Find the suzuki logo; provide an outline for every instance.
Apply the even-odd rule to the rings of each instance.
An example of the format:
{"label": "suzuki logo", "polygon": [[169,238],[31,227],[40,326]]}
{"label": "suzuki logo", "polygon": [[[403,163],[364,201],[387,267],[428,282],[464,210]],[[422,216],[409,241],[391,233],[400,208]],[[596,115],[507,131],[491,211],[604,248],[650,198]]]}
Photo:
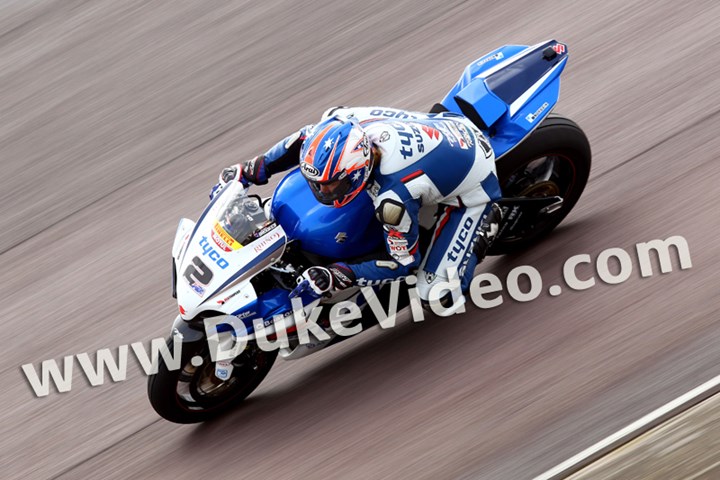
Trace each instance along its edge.
{"label": "suzuki logo", "polygon": [[347,238],[347,234],[344,232],[339,232],[335,237],[336,243],[341,244],[345,242]]}

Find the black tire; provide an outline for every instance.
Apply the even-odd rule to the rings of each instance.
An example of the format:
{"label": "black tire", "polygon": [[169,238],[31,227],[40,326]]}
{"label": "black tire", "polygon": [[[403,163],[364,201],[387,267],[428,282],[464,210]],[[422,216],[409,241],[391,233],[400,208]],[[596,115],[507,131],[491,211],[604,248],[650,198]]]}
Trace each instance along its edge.
{"label": "black tire", "polygon": [[[560,115],[550,114],[522,143],[498,160],[496,167],[503,197],[528,196],[537,197],[559,195],[563,197],[563,205],[559,210],[541,217],[531,230],[513,238],[498,238],[493,244],[489,254],[494,255],[508,254],[528,248],[550,233],[567,215],[578,201],[586,185],[591,167],[591,151],[589,142],[585,134],[575,122]],[[541,164],[553,161],[549,180],[528,185],[522,183],[528,167],[535,162]]]}
{"label": "black tire", "polygon": [[[278,352],[264,352],[255,345],[249,345],[243,353],[232,362],[242,362],[243,368],[235,367],[232,378],[226,382],[215,381],[219,383],[228,383],[227,390],[214,397],[207,397],[202,391],[201,381],[213,380],[207,377],[209,371],[214,371],[214,365],[210,360],[207,341],[183,342],[180,369],[169,370],[162,356],[158,357],[158,372],[148,378],[148,395],[151,405],[160,416],[172,422],[184,424],[204,422],[229,410],[243,401],[263,380],[273,365]],[[191,359],[195,356],[203,357],[203,363],[198,367],[192,366]],[[170,337],[167,342],[168,348],[174,357],[174,338]],[[178,389],[187,390],[183,395],[178,394]]]}

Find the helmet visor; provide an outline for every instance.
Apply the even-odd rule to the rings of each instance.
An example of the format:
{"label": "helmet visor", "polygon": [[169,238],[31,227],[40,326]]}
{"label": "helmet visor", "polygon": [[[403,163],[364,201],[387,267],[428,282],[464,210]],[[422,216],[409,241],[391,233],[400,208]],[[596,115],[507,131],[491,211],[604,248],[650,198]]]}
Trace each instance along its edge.
{"label": "helmet visor", "polygon": [[323,182],[308,180],[308,183],[314,195],[319,202],[326,205],[333,205],[334,202],[343,199],[346,195],[350,193],[352,186],[350,176],[346,175],[342,178]]}

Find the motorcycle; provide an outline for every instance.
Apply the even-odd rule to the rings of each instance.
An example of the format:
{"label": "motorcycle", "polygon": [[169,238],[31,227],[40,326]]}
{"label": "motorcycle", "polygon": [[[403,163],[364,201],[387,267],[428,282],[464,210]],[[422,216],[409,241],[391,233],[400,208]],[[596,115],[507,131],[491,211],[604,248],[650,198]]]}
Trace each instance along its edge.
{"label": "motorcycle", "polygon": [[[318,204],[298,169],[294,169],[279,182],[271,199],[250,195],[239,182],[230,182],[212,199],[196,222],[184,218],[179,223],[172,250],[173,265],[172,292],[179,310],[166,345],[171,356],[157,359],[158,372],[149,377],[148,394],[151,405],[164,419],[179,423],[203,422],[237,405],[258,387],[270,370],[278,355],[286,360],[301,358],[348,338],[328,327],[326,315],[316,321],[326,334],[322,339],[303,341],[293,312],[297,307],[308,316],[315,307],[354,303],[363,312],[345,327],[359,332],[376,323],[367,306],[369,296],[357,287],[317,300],[302,298],[300,304],[288,295],[297,286],[296,280],[306,267],[361,258],[384,248],[382,226],[376,221],[370,197],[362,194],[341,210]],[[591,152],[587,137],[575,122],[551,112],[558,101],[560,77],[569,57],[566,44],[551,40],[533,46],[505,45],[469,64],[456,84],[429,113],[452,112],[468,117],[485,135],[494,150],[503,199],[498,201],[504,215],[489,255],[499,255],[525,249],[552,231],[573,208],[585,187],[591,167]],[[389,284],[369,286],[381,301],[388,301]],[[389,117],[403,115],[402,111],[384,110],[378,114]],[[268,339],[281,340],[272,348],[265,348]],[[428,229],[421,238],[421,248],[427,245]],[[220,359],[220,350],[231,353]]]}

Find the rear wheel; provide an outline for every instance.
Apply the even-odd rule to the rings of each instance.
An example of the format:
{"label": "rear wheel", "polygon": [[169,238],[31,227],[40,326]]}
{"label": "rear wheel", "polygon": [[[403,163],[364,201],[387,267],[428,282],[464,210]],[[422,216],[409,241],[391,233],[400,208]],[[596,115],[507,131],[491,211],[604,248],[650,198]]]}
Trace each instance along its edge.
{"label": "rear wheel", "polygon": [[576,123],[560,115],[550,115],[522,142],[498,161],[496,167],[503,197],[546,197],[559,196],[563,198],[562,207],[551,213],[540,214],[530,227],[511,236],[498,238],[493,244],[489,254],[496,255],[511,253],[527,248],[551,232],[570,212],[582,194],[589,176],[591,165],[591,151],[587,137]]}
{"label": "rear wheel", "polygon": [[[182,424],[203,422],[228,410],[237,405],[253,391],[267,375],[277,356],[277,351],[265,352],[252,343],[237,357],[233,360],[234,369],[230,378],[224,381],[215,377],[215,365],[211,360],[207,342],[203,341],[183,343],[179,369],[171,370],[162,357],[158,359],[159,366],[157,374],[151,375],[148,381],[148,396],[151,404],[158,414],[167,420]],[[170,352],[175,356],[173,338],[169,337],[167,345]]]}

